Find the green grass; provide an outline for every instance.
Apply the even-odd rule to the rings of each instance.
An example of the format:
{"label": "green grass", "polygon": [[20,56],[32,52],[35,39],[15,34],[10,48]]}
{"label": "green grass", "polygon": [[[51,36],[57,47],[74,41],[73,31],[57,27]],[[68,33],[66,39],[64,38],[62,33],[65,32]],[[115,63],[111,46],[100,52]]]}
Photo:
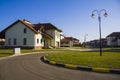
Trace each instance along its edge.
{"label": "green grass", "polygon": [[47,56],[46,56],[48,59],[53,61],[60,62],[67,64],[79,65],[84,66],[95,67],[110,68],[120,69],[120,51],[119,53],[117,52],[105,52],[104,51],[103,56],[99,56],[99,52],[82,52],[68,51],[57,51],[59,52],[55,52],[55,54],[50,54]]}
{"label": "green grass", "polygon": [[[103,52],[103,56],[99,56],[99,52],[85,52],[73,51],[65,50],[65,51],[61,49],[48,49],[36,50],[34,51],[30,49],[21,49],[21,52],[22,54],[34,52],[44,52],[55,53],[53,54],[49,54],[49,56],[46,56],[48,59],[53,61],[65,63],[69,64],[78,65],[85,66],[96,67],[111,68],[120,69],[120,51],[119,53],[120,48],[115,49],[113,48],[112,48],[105,49],[108,51]],[[13,50],[11,49],[0,49],[0,57],[4,57],[8,56],[13,55]],[[116,52],[110,51],[112,50],[116,50]],[[56,54],[57,53],[59,54]]]}
{"label": "green grass", "polygon": [[[21,49],[21,53],[23,54],[35,52],[45,52],[56,51],[56,49],[46,49],[38,50],[26,49]],[[13,49],[0,49],[0,57],[5,57],[13,55]]]}
{"label": "green grass", "polygon": [[12,55],[12,53],[13,51],[9,49],[0,49],[0,57],[4,57]]}

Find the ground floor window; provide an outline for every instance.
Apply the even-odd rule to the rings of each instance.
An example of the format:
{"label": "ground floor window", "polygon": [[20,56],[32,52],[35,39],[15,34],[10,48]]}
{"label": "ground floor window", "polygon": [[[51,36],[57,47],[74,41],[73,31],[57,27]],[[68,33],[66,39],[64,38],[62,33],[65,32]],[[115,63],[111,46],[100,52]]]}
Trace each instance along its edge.
{"label": "ground floor window", "polygon": [[39,38],[37,38],[37,44],[39,44]]}
{"label": "ground floor window", "polygon": [[15,38],[13,43],[14,43],[15,46],[17,43],[17,39]]}
{"label": "ground floor window", "polygon": [[23,45],[26,45],[27,43],[27,38],[23,38]]}
{"label": "ground floor window", "polygon": [[8,39],[8,45],[11,45],[11,39]]}

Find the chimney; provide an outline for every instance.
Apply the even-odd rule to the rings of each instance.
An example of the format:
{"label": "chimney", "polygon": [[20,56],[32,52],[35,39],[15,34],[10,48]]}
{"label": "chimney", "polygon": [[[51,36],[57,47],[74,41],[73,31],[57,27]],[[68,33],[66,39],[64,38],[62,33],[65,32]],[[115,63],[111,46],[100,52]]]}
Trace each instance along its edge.
{"label": "chimney", "polygon": [[31,22],[25,19],[23,19],[23,21],[29,24],[31,24]]}

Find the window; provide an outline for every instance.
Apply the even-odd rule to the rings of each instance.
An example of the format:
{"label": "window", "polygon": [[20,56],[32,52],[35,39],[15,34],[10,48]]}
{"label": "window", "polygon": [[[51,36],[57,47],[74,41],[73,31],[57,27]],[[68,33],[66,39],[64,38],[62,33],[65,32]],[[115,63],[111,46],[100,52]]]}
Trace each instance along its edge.
{"label": "window", "polygon": [[17,43],[17,39],[15,38],[13,43],[14,43],[15,46]]}
{"label": "window", "polygon": [[37,44],[39,44],[39,38],[37,38]]}
{"label": "window", "polygon": [[25,38],[23,38],[23,45],[26,45],[27,43],[27,39]]}
{"label": "window", "polygon": [[25,27],[24,29],[24,33],[27,33],[27,29]]}
{"label": "window", "polygon": [[44,42],[44,38],[42,38],[41,41],[42,44]]}
{"label": "window", "polygon": [[11,45],[11,39],[8,39],[8,45]]}
{"label": "window", "polygon": [[41,44],[43,41],[43,39],[41,39]]}

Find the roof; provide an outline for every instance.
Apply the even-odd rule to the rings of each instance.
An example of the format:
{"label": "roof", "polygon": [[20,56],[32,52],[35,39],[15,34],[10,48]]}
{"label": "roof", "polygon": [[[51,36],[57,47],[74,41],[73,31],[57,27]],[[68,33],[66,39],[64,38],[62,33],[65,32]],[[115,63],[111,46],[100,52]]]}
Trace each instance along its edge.
{"label": "roof", "polygon": [[71,40],[66,39],[62,39],[61,42],[69,42]]}
{"label": "roof", "polygon": [[[55,29],[61,32],[63,31],[59,29],[55,26],[50,23],[46,23],[42,24],[38,23],[39,24],[31,24],[31,23],[24,20],[25,21],[19,20],[16,21],[12,24],[6,28],[1,32],[0,33],[0,38],[5,38],[5,31],[12,27],[14,25],[18,23],[19,22],[23,24],[37,34],[39,33],[39,30],[43,29],[47,30],[51,29]],[[42,32],[42,34],[50,38],[53,38],[51,36],[44,32]]]}
{"label": "roof", "polygon": [[110,34],[106,37],[120,37],[120,32],[114,32]]}
{"label": "roof", "polygon": [[43,24],[40,23],[38,24],[34,24],[34,28],[37,30],[39,30],[43,27],[45,30],[49,30],[54,29],[60,31],[58,32],[62,32],[62,30],[57,28],[57,27],[53,25],[50,23],[41,23]]}
{"label": "roof", "polygon": [[71,37],[65,37],[65,39],[71,40],[75,40],[80,41],[78,39]]}

